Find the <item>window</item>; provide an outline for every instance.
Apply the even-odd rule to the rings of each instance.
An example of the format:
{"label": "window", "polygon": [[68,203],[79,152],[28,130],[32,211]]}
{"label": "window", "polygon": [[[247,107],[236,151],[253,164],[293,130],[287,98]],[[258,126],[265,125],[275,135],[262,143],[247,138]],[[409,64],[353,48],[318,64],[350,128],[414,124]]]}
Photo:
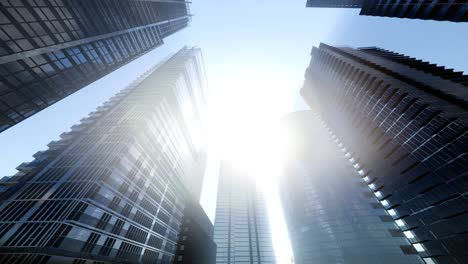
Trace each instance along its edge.
{"label": "window", "polygon": [[148,245],[155,248],[160,249],[162,249],[163,240],[162,239],[157,237],[153,235],[151,235],[149,240],[148,241]]}
{"label": "window", "polygon": [[169,216],[164,213],[160,211],[158,215],[158,219],[159,219],[165,223],[168,224],[169,222]]}
{"label": "window", "polygon": [[105,229],[105,227],[106,227],[108,223],[111,218],[111,215],[107,213],[104,213],[97,224],[96,227],[100,229]]}
{"label": "window", "polygon": [[124,223],[125,222],[119,219],[117,219],[111,232],[115,234],[119,235],[123,227]]}
{"label": "window", "polygon": [[109,205],[109,207],[111,210],[115,210],[119,205],[121,200],[120,198],[116,196],[117,197],[114,197]]}
{"label": "window", "polygon": [[153,227],[153,231],[154,231],[161,235],[165,236],[166,232],[166,227],[163,225],[157,222],[155,222]]}
{"label": "window", "polygon": [[96,244],[100,236],[96,233],[91,233],[84,245],[81,251],[84,252],[91,252]]}
{"label": "window", "polygon": [[405,236],[409,239],[411,239],[415,237],[413,232],[411,231],[405,231],[403,232]]}
{"label": "window", "polygon": [[382,192],[378,191],[374,193],[376,196],[377,197],[380,199],[384,197],[383,196]]}
{"label": "window", "polygon": [[426,264],[436,264],[433,260],[432,258],[423,258],[423,260],[424,260]]}
{"label": "window", "polygon": [[147,232],[146,232],[141,229],[136,227],[136,226],[131,225],[126,235],[126,237],[132,240],[137,241],[141,243],[145,243],[147,235]]}
{"label": "window", "polygon": [[401,227],[405,227],[405,224],[403,220],[398,219],[398,220],[395,221],[398,226]]}
{"label": "window", "polygon": [[419,243],[413,244],[414,248],[415,246],[416,251],[420,252],[424,252],[425,250],[421,244]]}
{"label": "window", "polygon": [[135,222],[136,222],[148,228],[151,228],[152,223],[152,219],[146,215],[141,212],[142,211],[137,211],[134,217]]}
{"label": "window", "polygon": [[116,240],[112,238],[108,237],[104,243],[100,251],[99,252],[100,255],[108,256],[110,253],[114,245]]}
{"label": "window", "polygon": [[123,209],[122,211],[122,215],[126,216],[127,217],[129,216],[132,209],[132,207],[128,204],[126,204]]}

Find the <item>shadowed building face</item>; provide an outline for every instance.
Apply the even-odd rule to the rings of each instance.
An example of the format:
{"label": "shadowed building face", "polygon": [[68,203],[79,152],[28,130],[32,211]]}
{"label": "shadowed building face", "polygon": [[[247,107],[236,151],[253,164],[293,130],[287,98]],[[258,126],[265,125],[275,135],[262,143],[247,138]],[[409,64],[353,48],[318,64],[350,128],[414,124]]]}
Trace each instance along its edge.
{"label": "shadowed building face", "polygon": [[389,17],[404,18],[447,21],[460,22],[468,22],[468,3],[463,0],[450,0],[446,1],[432,0],[421,1],[413,0],[396,0],[392,1],[382,0],[307,0],[306,5],[308,7],[342,8],[361,8],[360,15]]}
{"label": "shadowed building face", "polygon": [[320,263],[338,263],[357,264],[372,263],[391,264],[395,263],[406,264],[412,264],[423,263],[422,259],[412,247],[386,210],[378,201],[360,175],[333,139],[319,119],[311,110],[290,114],[283,120],[284,128],[288,137],[286,141],[286,147],[288,155],[281,178],[280,193],[294,256],[295,263],[299,264]]}
{"label": "shadowed building face", "polygon": [[120,0],[85,1],[81,0],[68,0],[52,1],[33,0],[29,1],[2,1],[0,11],[0,132],[10,127],[89,84],[151,50],[163,44],[164,38],[187,26],[189,21],[188,6],[184,0],[158,0],[154,1]]}
{"label": "shadowed building face", "polygon": [[336,8],[358,8],[362,7],[362,6],[365,1],[366,0],[307,0],[306,7],[315,7]]}
{"label": "shadowed building face", "polygon": [[305,100],[318,114],[340,141],[355,165],[359,167],[363,178],[390,214],[398,223],[418,252],[429,263],[464,263],[467,256],[466,250],[468,221],[466,196],[468,176],[467,171],[468,122],[466,109],[468,105],[467,76],[462,73],[404,55],[373,47],[356,49],[348,47],[335,47],[322,44],[317,48],[313,48],[311,61],[306,73],[306,80],[301,92]]}

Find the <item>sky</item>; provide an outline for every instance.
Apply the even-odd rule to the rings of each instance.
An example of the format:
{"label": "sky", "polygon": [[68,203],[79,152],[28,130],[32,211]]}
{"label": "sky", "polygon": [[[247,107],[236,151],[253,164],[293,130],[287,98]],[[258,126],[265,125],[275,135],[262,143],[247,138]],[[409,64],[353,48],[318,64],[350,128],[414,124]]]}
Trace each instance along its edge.
{"label": "sky", "polygon": [[310,59],[311,48],[322,42],[334,45],[358,47],[365,46],[377,46],[467,72],[468,68],[468,23],[460,23],[391,18],[358,16],[358,9],[335,9],[305,8],[305,0],[241,0],[231,1],[193,0],[190,8],[194,16],[189,27],[165,39],[165,44],[15,126],[0,134],[0,146],[2,150],[0,161],[0,176],[14,175],[16,166],[25,161],[31,161],[35,152],[46,149],[49,142],[58,139],[60,134],[66,131],[93,110],[161,59],[187,45],[200,47],[203,53],[208,82],[208,99],[210,114],[211,149],[204,185],[201,203],[212,220],[215,212],[218,160],[226,157],[253,167],[254,173],[264,185],[270,205],[275,242],[283,264],[287,263],[290,252],[284,242],[287,235],[284,226],[275,185],[274,161],[279,159],[276,139],[280,136],[277,122],[285,113],[306,108],[298,93],[304,79],[304,73]]}

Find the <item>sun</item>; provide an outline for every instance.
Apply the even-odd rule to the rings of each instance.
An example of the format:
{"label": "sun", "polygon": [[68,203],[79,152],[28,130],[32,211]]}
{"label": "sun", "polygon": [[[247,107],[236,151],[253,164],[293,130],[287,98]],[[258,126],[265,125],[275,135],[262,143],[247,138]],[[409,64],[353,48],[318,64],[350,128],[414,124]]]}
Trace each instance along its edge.
{"label": "sun", "polygon": [[277,188],[278,178],[284,156],[283,145],[285,135],[280,126],[280,122],[283,116],[292,110],[291,89],[291,84],[289,80],[278,78],[282,74],[262,73],[257,70],[234,79],[226,79],[212,80],[209,85],[210,89],[209,96],[209,138],[211,148],[218,156],[218,160],[226,161],[248,173],[247,177],[253,177],[267,198],[275,248],[279,263],[290,263],[291,250],[283,216]]}
{"label": "sun", "polygon": [[212,133],[210,133],[211,140],[215,142],[221,158],[245,167],[251,168],[257,166],[266,161],[270,162],[276,158],[279,121],[291,108],[288,92],[289,88],[284,80],[279,80],[272,74],[260,73],[256,72],[235,79],[223,80],[219,86],[216,82],[210,82],[210,106],[209,117]]}

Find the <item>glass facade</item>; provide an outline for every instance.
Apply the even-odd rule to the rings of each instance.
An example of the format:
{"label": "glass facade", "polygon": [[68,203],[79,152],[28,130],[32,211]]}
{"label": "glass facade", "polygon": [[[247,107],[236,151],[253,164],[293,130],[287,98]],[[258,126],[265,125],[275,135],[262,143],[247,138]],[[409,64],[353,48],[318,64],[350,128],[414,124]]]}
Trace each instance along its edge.
{"label": "glass facade", "polygon": [[214,240],[217,246],[216,264],[277,264],[272,242],[271,228],[269,221],[265,198],[260,190],[258,190],[253,179],[248,177],[247,173],[239,171],[225,162],[221,166],[219,180],[217,204],[215,221]]}
{"label": "glass facade", "polygon": [[306,6],[309,7],[352,8],[361,8],[360,15],[380,16],[387,17],[410,18],[415,19],[438,20],[442,21],[444,20],[456,22],[468,22],[468,3],[464,0],[445,1],[433,0],[417,1],[419,0],[346,0],[307,0]]}
{"label": "glass facade", "polygon": [[419,60],[413,57],[408,56],[387,50],[381,48],[375,47],[364,47],[359,49],[360,51],[393,61],[399,63],[426,73],[435,75],[443,79],[448,80],[452,82],[459,83],[463,85],[468,86],[468,76],[461,71],[456,71],[425,61]]}
{"label": "glass facade", "polygon": [[189,21],[188,6],[184,0],[158,1],[114,0],[88,1],[84,0],[53,0],[49,1],[37,0],[18,1],[14,0],[1,0],[0,5],[0,132],[8,128],[107,74],[134,59],[163,44],[163,38],[187,26]]}
{"label": "glass facade", "polygon": [[420,255],[429,263],[465,263],[467,257],[466,246],[468,242],[468,220],[466,195],[468,178],[467,172],[468,121],[466,113],[468,102],[466,76],[423,61],[375,48],[342,48],[321,44],[319,48],[314,48],[305,83],[301,93],[310,106],[317,111],[345,148],[353,164],[360,169],[363,178],[390,214],[398,223]]}
{"label": "glass facade", "polygon": [[[84,119],[69,132],[62,134],[60,140],[50,143],[48,150],[36,153],[34,162],[21,164],[16,175],[1,181],[0,196],[0,263],[91,263],[113,263],[117,262],[134,263],[172,263],[184,210],[187,201],[198,198],[200,184],[191,184],[202,180],[203,174],[198,172],[198,166],[204,166],[203,154],[194,142],[201,142],[191,130],[203,127],[202,120],[204,77],[200,51],[196,49],[183,49],[168,60],[156,66]],[[186,109],[192,109],[189,116]]]}
{"label": "glass facade", "polygon": [[316,7],[335,8],[361,8],[365,0],[307,0],[306,5],[306,7]]}
{"label": "glass facade", "polygon": [[175,255],[175,264],[216,264],[216,245],[213,239],[213,235],[214,229],[213,225],[201,206],[196,202],[192,202],[185,207],[181,230],[179,235],[178,246]]}
{"label": "glass facade", "polygon": [[305,111],[291,114],[284,119],[284,126],[289,135],[288,150],[288,159],[281,177],[280,193],[292,247],[296,264],[307,264],[311,263],[334,264],[338,263],[349,264],[377,263],[382,264],[419,264],[424,263],[397,225],[379,202],[367,185],[345,155],[333,141],[325,128],[312,111]]}

